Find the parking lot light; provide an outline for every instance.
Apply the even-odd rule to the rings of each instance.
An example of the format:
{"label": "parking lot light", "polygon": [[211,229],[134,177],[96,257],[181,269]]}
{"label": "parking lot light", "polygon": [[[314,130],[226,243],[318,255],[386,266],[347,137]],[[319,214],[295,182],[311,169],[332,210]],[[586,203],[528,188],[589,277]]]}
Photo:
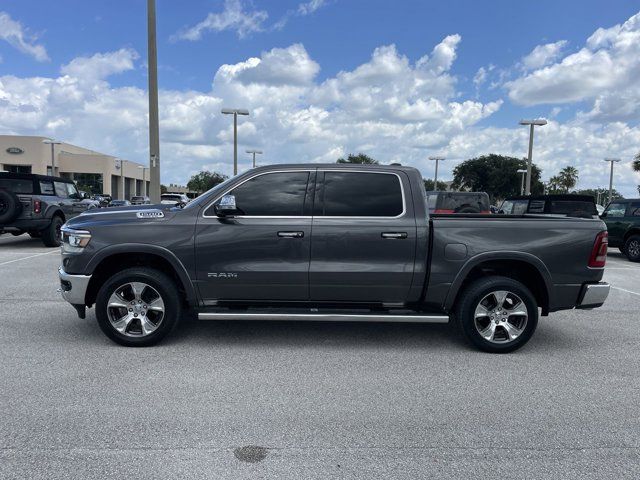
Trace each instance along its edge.
{"label": "parking lot light", "polygon": [[51,145],[51,175],[55,177],[55,159],[54,146],[62,144],[62,142],[53,140],[54,139],[46,139],[41,143]]}
{"label": "parking lot light", "polygon": [[609,192],[609,196],[608,203],[611,203],[612,199],[613,186],[613,179],[614,163],[620,162],[622,160],[618,158],[605,158],[604,161],[606,162],[610,162],[610,173]]}
{"label": "parking lot light", "polygon": [[521,189],[520,194],[521,196],[524,195],[524,187],[525,177],[527,173],[527,169],[519,169],[518,168],[517,173],[521,174]]}
{"label": "parking lot light", "polygon": [[221,111],[222,114],[232,114],[234,121],[234,176],[237,175],[237,115],[244,115],[248,116],[250,112],[246,109],[237,109],[223,108]]}
{"label": "parking lot light", "polygon": [[264,153],[260,150],[246,150],[246,153],[253,154],[253,168],[257,167],[256,166],[256,154],[262,154]]}
{"label": "parking lot light", "polygon": [[519,122],[520,125],[529,125],[530,127],[529,147],[528,152],[527,177],[526,178],[526,190],[525,194],[530,196],[531,192],[531,185],[532,163],[533,138],[534,136],[534,126],[543,126],[547,124],[547,121],[544,119],[540,119],[524,120],[524,119]]}
{"label": "parking lot light", "polygon": [[428,159],[436,162],[435,165],[434,187],[434,190],[437,191],[438,171],[438,167],[439,161],[444,161],[446,158],[442,156],[430,156]]}

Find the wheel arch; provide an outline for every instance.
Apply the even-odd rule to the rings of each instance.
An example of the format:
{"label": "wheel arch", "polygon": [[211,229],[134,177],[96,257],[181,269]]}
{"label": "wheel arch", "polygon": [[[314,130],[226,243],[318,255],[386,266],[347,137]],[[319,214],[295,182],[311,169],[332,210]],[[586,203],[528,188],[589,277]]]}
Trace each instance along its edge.
{"label": "wheel arch", "polygon": [[640,226],[635,226],[631,228],[626,232],[625,233],[623,239],[623,246],[629,238],[630,237],[634,235],[640,235]]}
{"label": "wheel arch", "polygon": [[99,289],[105,280],[119,271],[135,266],[144,266],[154,268],[167,274],[173,279],[180,290],[181,297],[189,305],[195,305],[197,301],[196,290],[184,266],[172,252],[163,247],[143,244],[122,244],[103,249],[92,258],[87,266],[86,271],[93,273],[87,288],[85,303],[90,306],[94,303]]}
{"label": "wheel arch", "polygon": [[481,277],[489,275],[501,275],[521,282],[530,289],[542,310],[542,315],[548,315],[550,308],[550,294],[552,286],[551,275],[544,263],[537,256],[523,252],[487,252],[475,256],[468,260],[462,267],[452,283],[444,303],[445,311],[451,311],[468,284]]}

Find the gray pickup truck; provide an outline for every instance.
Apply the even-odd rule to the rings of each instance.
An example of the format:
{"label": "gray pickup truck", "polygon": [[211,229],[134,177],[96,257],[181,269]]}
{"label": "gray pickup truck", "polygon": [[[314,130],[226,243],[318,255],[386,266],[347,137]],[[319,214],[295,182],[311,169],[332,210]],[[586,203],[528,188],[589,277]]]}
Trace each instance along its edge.
{"label": "gray pickup truck", "polygon": [[456,322],[464,336],[480,350],[506,353],[525,345],[535,331],[539,315],[563,309],[601,307],[609,292],[609,285],[601,282],[607,253],[607,231],[600,219],[468,214],[429,216],[422,177],[416,169],[400,166],[309,165],[280,165],[254,169],[224,182],[182,208],[156,205],[89,211],[67,222],[63,228],[62,266],[59,271],[62,295],[84,319],[86,307],[96,306],[97,323],[109,338],[126,346],[154,345],[176,327],[185,308],[192,308],[201,320],[312,320],[410,322]]}

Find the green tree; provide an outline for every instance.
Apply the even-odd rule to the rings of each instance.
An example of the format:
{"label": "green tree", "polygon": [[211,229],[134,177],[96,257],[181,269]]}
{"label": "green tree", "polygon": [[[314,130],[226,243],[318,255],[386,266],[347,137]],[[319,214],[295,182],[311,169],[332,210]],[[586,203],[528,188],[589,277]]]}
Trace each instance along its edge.
{"label": "green tree", "polygon": [[558,190],[552,193],[569,193],[570,190],[574,188],[577,183],[579,176],[578,171],[575,167],[571,166],[567,166],[562,169],[557,176],[552,177],[552,182],[555,190]]}
{"label": "green tree", "polygon": [[[608,188],[593,188],[589,189],[581,189],[574,192],[575,194],[582,195],[588,195],[594,197],[594,200],[601,205],[605,205],[608,201],[609,197],[609,192]],[[623,199],[624,197],[617,190],[613,189],[612,194],[613,199]]]}
{"label": "green tree", "polygon": [[438,181],[436,186],[438,187],[434,188],[434,180],[432,179],[423,179],[426,191],[443,191],[447,189],[447,184],[444,182]]}
{"label": "green tree", "polygon": [[225,181],[228,177],[225,175],[216,172],[202,171],[191,177],[186,186],[191,190],[200,193],[204,192],[209,190],[215,186]]}
{"label": "green tree", "polygon": [[162,194],[163,194],[167,192],[168,190],[167,186],[163,184],[162,183],[160,187],[161,193]]}
{"label": "green tree", "polygon": [[[634,158],[634,160],[632,164],[632,167],[635,172],[640,172],[640,153],[638,153]],[[638,193],[640,196],[640,185],[637,186]]]}
{"label": "green tree", "polygon": [[348,163],[357,164],[378,164],[380,163],[376,160],[363,153],[356,154],[358,155],[349,154],[346,159],[340,157],[335,163],[344,164]]}
{"label": "green tree", "polygon": [[[520,169],[526,169],[528,160],[494,154],[488,154],[462,162],[453,169],[454,176],[452,185],[453,189],[468,191],[482,191],[488,193],[493,203],[510,196],[520,195],[521,185],[521,175],[516,171]],[[534,164],[532,170],[531,190],[533,194],[542,194],[544,187],[540,180],[541,170]]]}

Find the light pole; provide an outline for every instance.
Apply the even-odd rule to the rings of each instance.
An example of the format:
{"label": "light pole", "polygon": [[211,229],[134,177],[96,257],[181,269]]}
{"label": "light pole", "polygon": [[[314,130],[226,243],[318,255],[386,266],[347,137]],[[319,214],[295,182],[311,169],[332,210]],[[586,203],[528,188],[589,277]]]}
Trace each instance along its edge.
{"label": "light pole", "polygon": [[119,162],[121,182],[122,188],[121,198],[122,200],[126,200],[125,195],[125,184],[124,169],[124,165],[126,162],[126,160],[120,159],[116,159],[117,162]]}
{"label": "light pole", "polygon": [[51,145],[51,174],[52,176],[56,176],[55,171],[55,157],[54,146],[62,144],[62,142],[56,141],[52,139],[46,139],[41,143]]}
{"label": "light pole", "polygon": [[263,152],[259,150],[246,150],[246,153],[253,154],[253,168],[257,167],[256,166],[256,154],[263,154]]}
{"label": "light pole", "polygon": [[438,167],[439,161],[444,161],[446,157],[440,156],[431,156],[430,155],[429,160],[435,161],[435,171],[434,186],[434,190],[436,191],[438,190],[437,186],[438,176]]}
{"label": "light pole", "polygon": [[159,140],[158,97],[157,53],[156,36],[156,17],[155,0],[147,0],[148,19],[148,54],[149,116],[149,149],[150,159],[149,165],[150,173],[150,196],[153,203],[160,203],[161,190],[160,185],[160,163]]}
{"label": "light pole", "polygon": [[142,166],[144,165],[139,165],[138,167],[139,169],[143,169],[143,194],[145,197],[148,196],[147,189],[147,187],[145,179],[145,172],[147,168],[148,167]]}
{"label": "light pole", "polygon": [[521,174],[521,188],[520,195],[522,195],[524,194],[524,190],[525,176],[527,173],[527,169],[519,169],[518,168],[517,173]]}
{"label": "light pole", "polygon": [[543,119],[535,119],[531,120],[522,120],[518,123],[521,125],[530,125],[530,133],[528,155],[527,173],[526,184],[526,189],[525,194],[530,196],[531,188],[532,164],[533,136],[534,138],[534,126],[542,126],[547,124],[547,121]]}
{"label": "light pole", "polygon": [[608,202],[611,203],[612,199],[613,186],[613,179],[614,163],[620,162],[622,160],[618,158],[605,158],[604,161],[606,162],[610,162],[610,172],[609,193],[609,198]]}
{"label": "light pole", "polygon": [[233,114],[234,124],[234,175],[237,175],[237,115],[249,115],[249,111],[246,109],[233,109],[225,108],[221,110],[221,114]]}

